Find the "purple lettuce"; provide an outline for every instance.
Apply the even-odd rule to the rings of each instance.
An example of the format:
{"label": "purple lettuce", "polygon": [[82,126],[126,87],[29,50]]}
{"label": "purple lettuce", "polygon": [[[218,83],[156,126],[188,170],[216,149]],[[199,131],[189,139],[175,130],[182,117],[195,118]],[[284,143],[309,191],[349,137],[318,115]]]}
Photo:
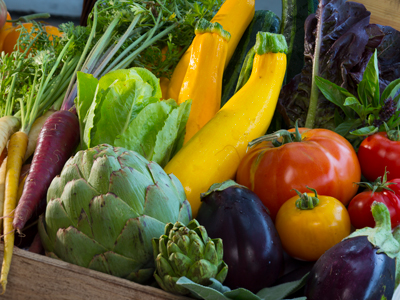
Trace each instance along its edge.
{"label": "purple lettuce", "polygon": [[315,83],[315,76],[320,76],[344,88],[352,94],[357,96],[357,86],[361,82],[367,63],[377,48],[381,75],[381,91],[391,81],[400,77],[400,33],[391,27],[369,24],[370,14],[362,4],[341,0],[320,0],[317,12],[306,19],[305,26],[304,58],[305,62],[302,72],[294,77],[288,84],[283,87],[280,95],[278,108],[286,123],[290,126],[298,119],[299,125],[311,128],[319,127],[332,129],[336,128],[335,117],[339,112],[336,105],[326,99],[319,90]]}

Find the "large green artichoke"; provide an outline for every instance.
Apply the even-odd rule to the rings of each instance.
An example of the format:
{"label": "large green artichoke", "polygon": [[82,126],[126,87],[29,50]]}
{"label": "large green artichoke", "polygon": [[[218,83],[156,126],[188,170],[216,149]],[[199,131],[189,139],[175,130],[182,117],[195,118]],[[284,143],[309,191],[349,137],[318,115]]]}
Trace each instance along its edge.
{"label": "large green artichoke", "polygon": [[170,223],[165,226],[165,234],[158,239],[153,239],[153,248],[156,265],[156,269],[154,276],[159,285],[166,291],[178,294],[188,294],[191,292],[183,287],[176,285],[177,280],[181,277],[184,276],[196,283],[206,285],[210,283],[210,278],[214,278],[222,283],[225,279],[228,271],[228,267],[223,260],[223,248],[222,239],[213,239],[209,238],[205,228],[199,224],[196,220],[191,220],[187,227],[179,221],[174,224]]}
{"label": "large green artichoke", "polygon": [[158,164],[148,161],[135,152],[103,144],[87,150],[79,152],[66,163],[60,176],[53,180],[47,194],[47,206],[45,216],[39,220],[39,231],[47,255],[59,258],[71,263],[141,283],[144,283],[151,278],[154,271],[154,261],[152,247],[152,239],[163,234],[166,223],[180,221],[186,224],[191,220],[191,209],[179,180],[173,175],[168,176]]}

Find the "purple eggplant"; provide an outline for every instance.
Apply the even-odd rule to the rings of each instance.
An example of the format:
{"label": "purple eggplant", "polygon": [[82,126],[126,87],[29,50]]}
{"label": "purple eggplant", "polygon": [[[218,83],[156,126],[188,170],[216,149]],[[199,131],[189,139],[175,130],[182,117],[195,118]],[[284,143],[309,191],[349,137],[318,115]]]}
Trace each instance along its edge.
{"label": "purple eggplant", "polygon": [[208,192],[202,195],[202,203],[198,212],[197,219],[207,230],[210,237],[223,239],[224,259],[229,268],[228,274],[224,284],[233,289],[242,287],[256,293],[261,289],[272,285],[283,271],[284,263],[282,245],[278,234],[266,208],[256,194],[247,188],[230,180],[223,183],[213,185]]}
{"label": "purple eggplant", "polygon": [[396,277],[396,259],[400,251],[400,244],[394,237],[391,232],[390,215],[388,210],[384,204],[375,202],[372,206],[372,211],[376,224],[375,228],[366,228],[356,231],[347,238],[334,246],[324,253],[315,264],[310,273],[309,278],[305,287],[305,295],[308,300],[371,300],[392,299],[395,287]]}

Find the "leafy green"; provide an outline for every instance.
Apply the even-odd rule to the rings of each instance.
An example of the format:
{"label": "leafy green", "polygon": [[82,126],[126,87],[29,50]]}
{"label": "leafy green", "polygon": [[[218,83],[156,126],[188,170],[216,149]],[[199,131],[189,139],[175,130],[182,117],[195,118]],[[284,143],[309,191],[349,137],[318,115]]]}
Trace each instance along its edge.
{"label": "leafy green", "polygon": [[160,101],[161,94],[159,81],[150,71],[140,68],[132,68],[112,71],[98,80],[91,75],[78,72],[78,95],[75,102],[81,127],[81,149],[86,149],[104,143],[122,147],[136,151],[148,159],[157,162],[163,167],[182,146],[186,123],[190,112],[191,100],[179,105],[173,100]]}
{"label": "leafy green", "polygon": [[[95,78],[100,78],[112,71],[134,67],[141,67],[150,70],[157,78],[164,77],[169,78],[181,55],[190,44],[194,35],[194,28],[197,22],[203,18],[210,20],[221,5],[222,0],[162,0],[152,1],[130,0],[100,0],[95,3],[92,11],[89,15],[88,22],[89,33],[86,44],[82,48],[82,55],[77,67],[77,71],[93,74]],[[73,106],[77,91],[75,85],[76,78],[74,76],[70,82],[67,93],[62,105],[62,110],[68,110]]]}
{"label": "leafy green", "polygon": [[[211,278],[211,284],[207,286],[197,284],[185,277],[181,277],[176,283],[186,288],[197,297],[207,300],[281,300],[297,291],[305,285],[308,279],[308,272],[304,277],[299,280],[282,284],[275,286],[263,289],[256,294],[253,293],[243,288],[239,288],[231,291],[229,288],[224,286],[215,280]],[[306,297],[297,298],[295,299],[301,300],[306,299]]]}
{"label": "leafy green", "polygon": [[[292,126],[297,119],[301,126],[333,129],[338,125],[335,121],[340,120],[339,115],[344,118],[343,112],[336,113],[337,106],[325,98],[318,88],[315,81],[318,76],[346,89],[353,96],[357,96],[356,87],[361,81],[366,65],[373,53],[380,45],[385,36],[379,26],[374,24],[369,24],[370,12],[361,4],[350,1],[340,0],[320,0],[316,14],[311,14],[306,20],[304,24],[305,33],[304,38],[304,66],[300,74],[293,77],[289,83],[282,88],[279,99],[279,110],[288,126]],[[385,49],[381,49],[381,54],[385,53]]]}
{"label": "leafy green", "polygon": [[400,112],[399,101],[396,96],[400,90],[400,80],[398,79],[388,84],[382,93],[382,97],[380,94],[379,73],[377,51],[376,49],[374,53],[368,62],[362,79],[357,88],[358,98],[345,89],[327,80],[317,76],[315,80],[316,84],[326,99],[333,103],[344,112],[345,118],[337,118],[335,122],[337,125],[334,131],[349,139],[355,139],[381,131],[385,131],[387,126],[389,130],[397,127],[399,123],[399,118]]}

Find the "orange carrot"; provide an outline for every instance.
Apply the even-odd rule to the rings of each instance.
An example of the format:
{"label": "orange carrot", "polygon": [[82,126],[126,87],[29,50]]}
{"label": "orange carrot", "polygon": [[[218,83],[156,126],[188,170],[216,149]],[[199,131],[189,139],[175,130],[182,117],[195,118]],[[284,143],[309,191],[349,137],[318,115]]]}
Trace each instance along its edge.
{"label": "orange carrot", "polygon": [[3,262],[1,270],[1,276],[0,283],[3,289],[2,294],[6,291],[7,279],[10,268],[14,243],[14,228],[12,224],[13,222],[14,211],[17,204],[17,197],[20,175],[21,169],[27,148],[28,140],[28,135],[22,131],[18,131],[11,136],[8,148],[8,156],[6,168],[5,200],[4,205],[4,253]]}

